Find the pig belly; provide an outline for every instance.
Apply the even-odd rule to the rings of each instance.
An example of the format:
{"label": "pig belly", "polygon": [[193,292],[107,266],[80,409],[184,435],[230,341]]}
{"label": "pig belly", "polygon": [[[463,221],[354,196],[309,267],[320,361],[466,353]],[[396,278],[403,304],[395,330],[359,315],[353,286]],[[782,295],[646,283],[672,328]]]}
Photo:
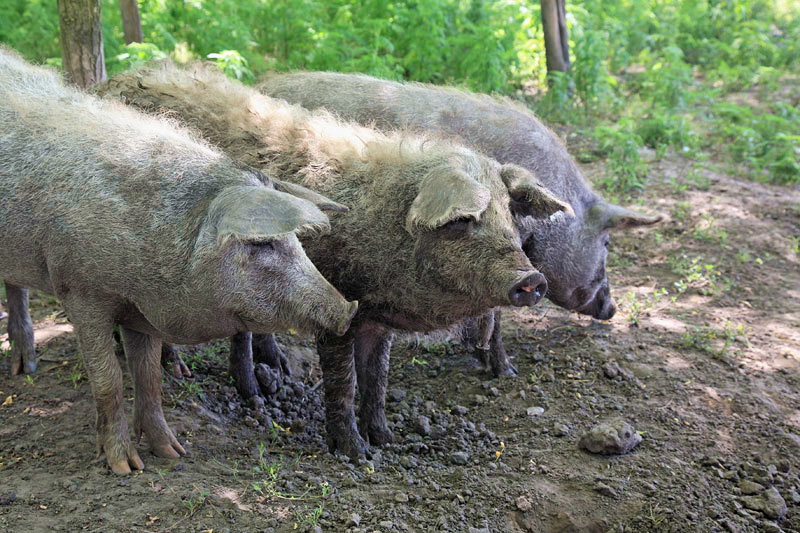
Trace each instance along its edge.
{"label": "pig belly", "polygon": [[218,315],[214,320],[204,320],[193,317],[180,324],[174,323],[159,323],[155,324],[144,315],[135,306],[129,305],[117,318],[117,322],[124,327],[150,335],[172,344],[197,344],[216,339],[225,338],[246,330],[243,324],[241,326],[234,318],[226,319],[222,318]]}

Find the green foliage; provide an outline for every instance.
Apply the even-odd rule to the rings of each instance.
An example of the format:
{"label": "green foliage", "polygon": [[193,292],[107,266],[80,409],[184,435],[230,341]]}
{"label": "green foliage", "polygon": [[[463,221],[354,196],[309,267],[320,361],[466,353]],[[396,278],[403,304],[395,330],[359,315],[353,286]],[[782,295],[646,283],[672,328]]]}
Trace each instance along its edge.
{"label": "green foliage", "polygon": [[654,309],[669,292],[664,288],[654,290],[650,293],[637,293],[630,291],[626,292],[620,300],[620,305],[627,313],[630,324],[638,327],[641,315]]}
{"label": "green foliage", "polygon": [[224,50],[221,52],[208,54],[207,58],[213,60],[218,67],[229,77],[242,81],[250,81],[254,80],[254,73],[249,69],[247,60],[235,50]]}
{"label": "green foliage", "polygon": [[[516,0],[362,0],[194,0],[183,2],[139,0],[144,42],[125,46],[117,0],[102,0],[105,57],[109,75],[167,55],[180,62],[196,59],[210,59],[231,77],[251,84],[264,71],[298,69],[361,72],[386,78],[457,85],[485,92],[499,92],[527,100],[544,119],[580,125],[608,162],[608,172],[601,182],[604,189],[619,195],[635,194],[644,187],[648,166],[639,156],[643,147],[654,150],[657,158],[672,149],[692,158],[717,155],[739,166],[740,172],[759,180],[800,184],[800,113],[790,97],[771,98],[788,83],[800,84],[796,77],[800,56],[800,4],[786,0],[569,0],[567,19],[573,65],[568,73],[546,73],[539,3]],[[0,4],[0,42],[9,44],[31,60],[60,66],[57,5],[49,0],[7,0]],[[734,102],[726,97],[736,92],[748,93]]]}
{"label": "green foliage", "polygon": [[154,60],[165,59],[168,55],[153,44],[149,43],[131,43],[125,46],[125,51],[107,60],[107,68],[113,72],[118,70],[123,71],[143,65]]}
{"label": "green foliage", "polygon": [[713,106],[712,110],[717,119],[719,127],[715,136],[726,145],[737,162],[744,163],[751,169],[752,177],[766,181],[772,181],[784,183],[800,183],[800,112],[796,107],[781,103],[777,103],[771,106],[771,113],[760,113],[750,107],[721,102]]}
{"label": "green foliage", "polygon": [[707,354],[717,359],[730,361],[733,356],[741,354],[743,347],[730,354],[729,350],[736,342],[749,348],[749,341],[746,329],[741,323],[735,326],[730,322],[725,321],[722,330],[710,327],[693,327],[681,336],[681,347],[685,349],[693,349]]}
{"label": "green foliage", "polygon": [[709,296],[729,290],[731,283],[720,271],[716,265],[704,262],[702,257],[695,257],[691,258],[685,254],[673,255],[669,257],[669,262],[672,272],[682,277],[674,283],[678,296],[692,288],[702,295]]}
{"label": "green foliage", "polygon": [[627,194],[640,190],[644,187],[644,177],[647,169],[640,156],[639,151],[642,146],[642,140],[636,132],[634,123],[630,120],[624,120],[615,125],[599,125],[594,130],[594,136],[599,144],[599,149],[608,156],[608,164],[606,168],[606,175],[601,178],[601,185],[609,192],[620,194]]}

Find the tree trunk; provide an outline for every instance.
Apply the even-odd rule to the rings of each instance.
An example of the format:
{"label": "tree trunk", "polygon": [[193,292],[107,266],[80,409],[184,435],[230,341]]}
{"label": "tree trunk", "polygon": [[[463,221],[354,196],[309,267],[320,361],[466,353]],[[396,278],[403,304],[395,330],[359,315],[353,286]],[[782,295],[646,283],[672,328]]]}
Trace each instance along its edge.
{"label": "tree trunk", "polygon": [[87,88],[106,79],[103,47],[100,0],[58,0],[62,54],[62,66],[65,73],[72,82],[83,88]]}
{"label": "tree trunk", "polygon": [[122,21],[124,33],[124,38],[127,45],[133,42],[142,42],[143,38],[140,18],[138,6],[138,0],[119,0]]}
{"label": "tree trunk", "polygon": [[541,6],[541,15],[545,41],[546,55],[546,61],[548,73],[553,71],[568,72],[570,65],[568,39],[566,23],[566,15],[565,0],[540,0]]}

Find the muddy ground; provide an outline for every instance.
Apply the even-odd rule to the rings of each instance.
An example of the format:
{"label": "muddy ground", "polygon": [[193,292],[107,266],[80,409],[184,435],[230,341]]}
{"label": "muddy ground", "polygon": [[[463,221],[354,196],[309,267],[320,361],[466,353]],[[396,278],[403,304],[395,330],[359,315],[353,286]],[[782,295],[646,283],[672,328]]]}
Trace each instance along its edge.
{"label": "muddy ground", "polygon": [[[639,200],[645,210],[670,215],[662,225],[614,237],[609,272],[621,310],[611,322],[602,323],[549,306],[505,312],[503,325],[507,346],[520,376],[491,380],[456,341],[440,344],[398,343],[394,349],[387,409],[397,442],[374,451],[371,462],[355,465],[325,452],[318,371],[308,340],[281,337],[294,363],[295,381],[285,384],[264,412],[252,412],[239,403],[227,375],[225,342],[184,352],[195,377],[181,381],[165,377],[165,414],[190,454],[176,461],[155,458],[139,445],[147,470],[129,477],[116,478],[95,455],[93,402],[79,363],[75,340],[55,300],[39,295],[33,299],[41,357],[39,371],[28,379],[8,376],[8,358],[0,359],[0,529],[16,532],[49,531],[422,531],[647,532],[670,531],[800,531],[800,189],[762,185],[720,172],[720,166],[669,156],[650,165],[651,186]],[[622,419],[631,423],[643,438],[631,453],[619,456],[596,456],[578,448],[579,437],[597,423]],[[604,169],[589,165],[586,173],[594,177]],[[132,391],[126,388],[130,414]]]}

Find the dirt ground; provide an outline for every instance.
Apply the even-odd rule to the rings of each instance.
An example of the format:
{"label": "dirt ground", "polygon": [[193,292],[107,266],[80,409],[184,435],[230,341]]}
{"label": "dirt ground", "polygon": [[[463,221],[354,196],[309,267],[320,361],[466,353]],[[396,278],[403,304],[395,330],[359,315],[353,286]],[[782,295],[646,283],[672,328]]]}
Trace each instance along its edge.
{"label": "dirt ground", "polygon": [[[372,461],[357,465],[325,453],[318,370],[308,341],[283,336],[297,379],[284,385],[262,413],[251,411],[240,404],[227,376],[225,342],[185,351],[195,377],[181,381],[165,376],[165,413],[190,455],[175,461],[156,458],[139,445],[147,470],[127,478],[115,477],[95,455],[93,401],[76,353],[75,340],[53,300],[38,295],[32,303],[40,341],[41,367],[30,379],[8,376],[8,358],[0,359],[0,529],[13,532],[52,531],[352,531],[713,532],[800,531],[800,189],[764,185],[723,175],[715,165],[669,156],[651,165],[651,185],[641,199],[642,209],[669,215],[661,225],[614,236],[609,270],[620,312],[606,324],[547,305],[503,314],[505,341],[520,376],[491,380],[456,341],[440,344],[398,343],[393,351],[387,410],[397,442],[373,451]],[[627,420],[643,438],[639,446],[626,455],[598,456],[578,448],[579,437],[600,422]],[[127,384],[128,412],[132,412],[131,389]],[[590,177],[603,169],[586,167]]]}

